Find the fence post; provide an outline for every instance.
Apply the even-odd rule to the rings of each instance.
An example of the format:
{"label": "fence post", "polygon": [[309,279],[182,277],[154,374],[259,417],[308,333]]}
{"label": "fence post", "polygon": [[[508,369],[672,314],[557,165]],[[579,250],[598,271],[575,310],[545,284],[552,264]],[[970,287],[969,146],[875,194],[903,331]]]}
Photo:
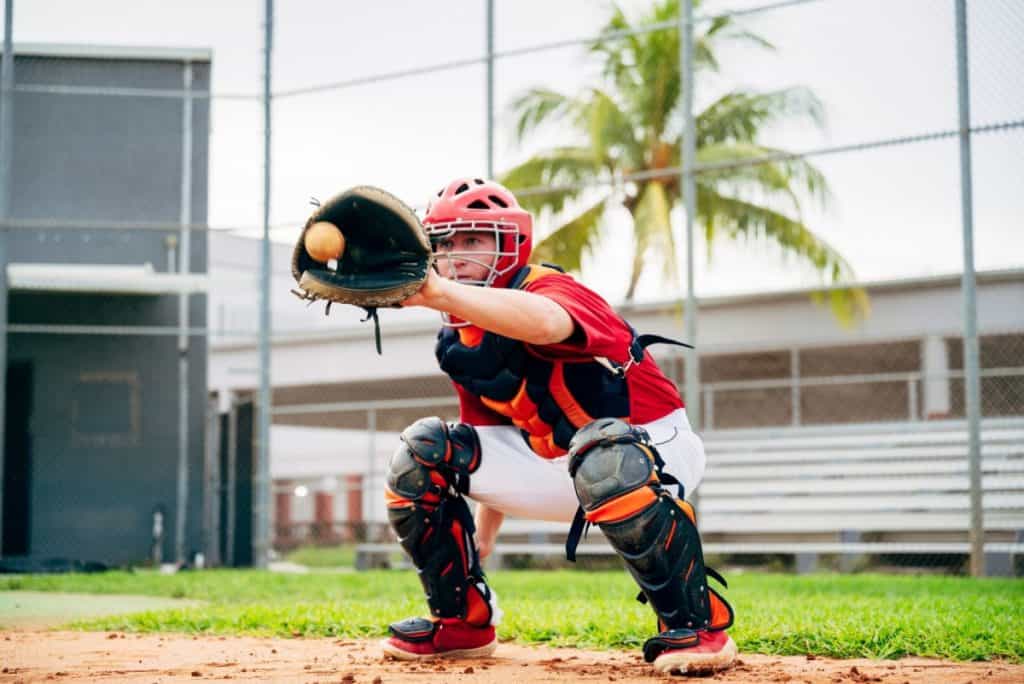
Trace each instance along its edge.
{"label": "fence post", "polygon": [[908,419],[911,421],[918,421],[920,417],[917,379],[912,377],[908,379],[907,383],[908,389]]}
{"label": "fence post", "polygon": [[[693,169],[696,155],[695,122],[693,111],[694,83],[693,7],[691,0],[684,0],[680,5],[680,80],[683,97],[683,134],[681,144],[682,177],[681,181],[685,210],[686,267],[687,297],[684,312],[686,341],[697,346],[697,304],[694,281],[694,225],[697,203],[695,180]],[[686,354],[685,391],[686,405],[694,412],[689,417],[692,426],[697,430],[701,424],[699,386],[699,351],[695,349]]]}
{"label": "fence post", "polygon": [[[13,96],[12,88],[14,71],[13,66],[14,56],[12,44],[13,24],[13,0],[5,0],[5,26],[3,48],[3,60],[0,66],[0,221],[6,221],[9,215],[9,174],[13,137],[11,133]],[[0,557],[2,557],[4,468],[5,421],[7,362],[8,287],[7,280],[7,230],[4,225],[0,230],[0,331],[0,415]]]}
{"label": "fence post", "polygon": [[[714,429],[714,387],[710,385],[703,388],[704,404],[704,413],[703,418],[705,431]],[[693,429],[697,429],[695,425]]]}
{"label": "fence post", "polygon": [[796,426],[800,425],[802,421],[801,410],[801,393],[799,360],[799,349],[793,348],[791,351],[791,407],[792,425]]}
{"label": "fence post", "polygon": [[486,0],[486,40],[487,50],[486,73],[486,119],[487,153],[486,166],[488,179],[494,179],[494,0]]}
{"label": "fence post", "polygon": [[965,399],[969,441],[970,509],[971,574],[976,577],[985,575],[984,550],[983,505],[981,488],[979,351],[977,333],[977,319],[973,243],[973,212],[968,60],[966,0],[955,0],[957,76],[958,90],[960,169],[963,246],[963,273],[962,284],[963,304],[965,391]]}
{"label": "fence post", "polygon": [[[189,367],[190,339],[188,333],[189,323],[189,292],[183,289],[178,296],[179,330],[177,343],[178,361],[178,450],[175,531],[175,561],[182,565],[186,560],[186,529],[189,498],[189,420],[190,414]],[[186,276],[191,272],[191,248],[192,196],[193,132],[192,128],[193,110],[192,87],[193,83],[193,64],[187,61],[183,65],[182,134],[182,166],[180,182],[180,237],[178,245],[178,272]]]}
{"label": "fence post", "polygon": [[270,373],[271,300],[270,295],[271,273],[270,213],[271,173],[271,83],[273,24],[273,0],[265,0],[264,30],[263,109],[264,116],[262,238],[261,251],[259,327],[259,361],[260,377],[258,397],[258,471],[255,496],[257,511],[255,536],[256,556],[254,560],[256,567],[266,568],[269,561],[270,543],[269,505],[271,484],[270,463],[271,382]]}
{"label": "fence post", "polygon": [[227,422],[227,451],[226,460],[227,470],[225,482],[227,490],[225,500],[226,510],[225,551],[225,562],[228,567],[235,567],[235,556],[237,509],[237,474],[238,428],[239,413],[237,396],[232,393],[229,397],[229,406]]}

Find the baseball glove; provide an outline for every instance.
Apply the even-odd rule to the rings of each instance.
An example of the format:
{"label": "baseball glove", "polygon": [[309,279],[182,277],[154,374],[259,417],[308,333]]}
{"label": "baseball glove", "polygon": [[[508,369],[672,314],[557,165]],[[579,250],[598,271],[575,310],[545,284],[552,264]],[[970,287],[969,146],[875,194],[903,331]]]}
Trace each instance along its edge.
{"label": "baseball glove", "polygon": [[[322,299],[328,301],[325,313],[329,313],[331,304],[335,302],[362,307],[374,321],[376,346],[379,354],[381,349],[377,308],[396,306],[420,289],[425,281],[433,259],[429,240],[415,212],[388,192],[369,186],[357,186],[331,198],[318,207],[307,221],[293,251],[292,260],[292,274],[299,286],[291,292],[310,303]],[[341,231],[342,252],[338,258],[327,263],[314,259],[307,248],[306,237],[312,226],[322,222],[330,223]]]}

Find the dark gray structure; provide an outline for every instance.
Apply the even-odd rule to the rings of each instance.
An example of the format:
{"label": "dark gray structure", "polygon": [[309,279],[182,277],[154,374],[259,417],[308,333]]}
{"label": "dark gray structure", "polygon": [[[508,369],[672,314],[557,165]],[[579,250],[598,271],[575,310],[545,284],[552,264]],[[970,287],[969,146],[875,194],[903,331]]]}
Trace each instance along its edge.
{"label": "dark gray structure", "polygon": [[[3,556],[56,557],[122,564],[153,558],[154,512],[162,513],[164,535],[159,555],[166,560],[201,550],[207,362],[206,337],[175,334],[184,312],[189,328],[205,327],[206,301],[202,281],[208,265],[206,236],[210,53],[203,50],[138,49],[67,46],[17,46],[15,61],[9,215],[6,224],[9,313],[3,495]],[[181,402],[188,405],[186,422],[178,421]],[[133,331],[132,326],[158,326],[161,330]],[[187,451],[179,448],[181,432],[187,433]]]}

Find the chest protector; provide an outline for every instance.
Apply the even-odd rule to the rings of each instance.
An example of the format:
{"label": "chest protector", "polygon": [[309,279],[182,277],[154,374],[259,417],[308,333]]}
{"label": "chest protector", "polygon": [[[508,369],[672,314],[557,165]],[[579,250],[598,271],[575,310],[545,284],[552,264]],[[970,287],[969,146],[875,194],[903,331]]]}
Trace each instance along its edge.
{"label": "chest protector", "polygon": [[[441,369],[489,408],[506,417],[521,430],[530,447],[542,457],[553,458],[566,454],[571,440],[578,429],[598,418],[614,417],[629,422],[630,400],[624,369],[613,366],[605,359],[597,360],[593,357],[551,360],[541,358],[530,352],[524,343],[471,326],[462,328],[443,328],[439,334],[435,352]],[[546,266],[525,266],[507,287],[521,290],[534,279],[560,271]],[[629,352],[635,362],[643,358],[643,349],[635,336]]]}

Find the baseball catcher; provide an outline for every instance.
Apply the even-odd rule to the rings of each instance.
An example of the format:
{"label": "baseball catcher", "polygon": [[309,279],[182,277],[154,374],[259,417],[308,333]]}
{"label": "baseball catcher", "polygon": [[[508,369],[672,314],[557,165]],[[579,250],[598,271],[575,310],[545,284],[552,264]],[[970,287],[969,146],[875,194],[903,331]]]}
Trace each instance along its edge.
{"label": "baseball catcher", "polygon": [[[656,616],[658,626],[643,647],[644,658],[662,672],[699,672],[727,668],[735,661],[736,646],[726,632],[733,622],[733,609],[707,581],[722,578],[705,566],[693,508],[684,499],[700,484],[706,464],[702,442],[691,430],[678,389],[660,370],[645,347],[667,339],[637,333],[603,298],[555,267],[531,264],[532,218],[505,187],[484,179],[462,178],[449,183],[432,198],[422,223],[430,250],[423,254],[412,239],[392,235],[420,223],[391,201],[369,208],[375,193],[349,191],[321,207],[304,231],[325,220],[341,228],[348,246],[335,267],[314,266],[300,239],[295,274],[306,296],[367,306],[424,306],[441,312],[443,321],[435,351],[440,368],[450,377],[461,404],[458,423],[424,417],[405,430],[390,463],[385,493],[390,523],[417,569],[431,614],[391,624],[383,652],[397,659],[487,656],[496,648],[495,628],[502,612],[480,566],[493,545],[505,515],[571,523],[567,548],[569,559],[586,525],[596,524],[624,562]],[[402,252],[400,285],[388,278],[392,255],[371,253],[385,244]],[[395,289],[391,298],[369,300],[364,293],[379,289],[378,280]],[[355,236],[362,232],[375,235],[373,241]],[[357,243],[368,253],[353,256]],[[467,498],[478,504],[473,517]]]}

